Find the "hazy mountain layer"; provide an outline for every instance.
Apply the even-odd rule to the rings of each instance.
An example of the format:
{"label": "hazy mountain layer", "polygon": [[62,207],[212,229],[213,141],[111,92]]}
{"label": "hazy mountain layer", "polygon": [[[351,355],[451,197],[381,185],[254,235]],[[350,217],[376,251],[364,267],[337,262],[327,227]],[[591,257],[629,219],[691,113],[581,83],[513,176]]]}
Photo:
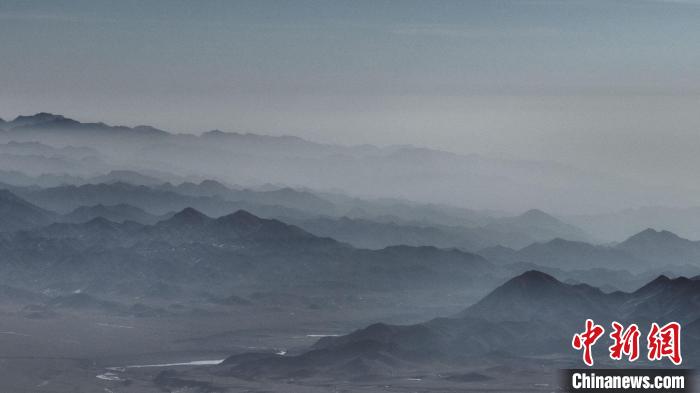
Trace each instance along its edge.
{"label": "hazy mountain layer", "polygon": [[347,288],[356,290],[389,290],[450,287],[475,284],[480,287],[494,280],[495,271],[490,263],[476,255],[454,250],[442,250],[432,247],[397,246],[374,251],[354,248],[329,238],[317,237],[297,227],[275,220],[262,219],[245,211],[241,211],[213,219],[190,207],[168,218],[150,226],[131,221],[116,223],[103,218],[96,218],[84,223],[57,223],[31,230],[7,235],[0,240],[0,250],[3,257],[0,266],[4,279],[36,289],[77,287],[92,291],[123,293],[145,293],[160,282],[194,291],[229,291],[233,288],[258,288],[265,289],[291,287],[320,291]]}
{"label": "hazy mountain layer", "polygon": [[[468,156],[409,146],[376,147],[372,146],[341,146],[316,143],[293,137],[280,137],[212,131],[197,135],[174,134],[146,126],[128,127],[107,125],[103,123],[84,123],[58,115],[41,113],[33,116],[21,116],[4,124],[0,141],[31,142],[37,141],[60,148],[67,146],[86,146],[99,152],[98,160],[79,168],[67,162],[56,167],[68,174],[85,173],[99,168],[159,171],[163,173],[175,173],[185,177],[213,177],[234,184],[252,184],[275,183],[326,190],[336,189],[343,192],[374,197],[405,198],[421,202],[442,203],[471,208],[522,211],[543,205],[556,212],[590,212],[656,204],[689,204],[693,202],[692,191],[677,190],[673,193],[596,173],[589,173],[556,163],[500,160],[473,155]],[[48,165],[31,165],[27,162],[27,172],[37,173]]]}

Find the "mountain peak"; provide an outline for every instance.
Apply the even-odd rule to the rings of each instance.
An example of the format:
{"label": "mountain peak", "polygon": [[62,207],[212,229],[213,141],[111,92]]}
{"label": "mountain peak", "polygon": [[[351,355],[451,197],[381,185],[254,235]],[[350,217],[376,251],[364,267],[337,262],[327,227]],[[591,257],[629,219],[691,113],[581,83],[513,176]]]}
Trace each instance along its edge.
{"label": "mountain peak", "polygon": [[537,209],[531,209],[516,217],[526,222],[536,223],[540,223],[542,224],[546,223],[550,224],[555,223],[560,225],[561,221],[555,217],[541,210]]}
{"label": "mountain peak", "polygon": [[203,223],[209,220],[210,218],[196,209],[189,207],[187,207],[174,215],[169,219],[164,222],[191,225],[195,225]]}
{"label": "mountain peak", "polygon": [[19,123],[29,121],[37,121],[42,122],[47,121],[51,121],[59,119],[67,119],[63,116],[46,112],[40,112],[33,115],[19,115],[11,122],[15,123]]}
{"label": "mountain peak", "polygon": [[262,219],[251,213],[245,210],[240,210],[228,215],[220,217],[217,221],[231,224],[251,226],[249,225],[256,225],[260,223]]}
{"label": "mountain peak", "polygon": [[525,272],[520,275],[513,278],[504,284],[505,285],[511,284],[526,285],[530,286],[531,285],[536,286],[541,285],[562,284],[556,278],[548,274],[538,270],[530,270]]}
{"label": "mountain peak", "polygon": [[529,270],[509,280],[489,294],[484,300],[491,298],[514,297],[522,299],[535,296],[535,297],[546,296],[553,293],[559,293],[561,288],[567,287],[567,285],[561,282],[552,276],[543,272],[536,270]]}
{"label": "mountain peak", "polygon": [[656,243],[661,242],[688,242],[689,240],[680,237],[674,233],[666,230],[659,231],[652,228],[648,228],[638,233],[633,235],[621,243],[620,244],[622,247],[637,243],[638,244],[642,244],[652,242]]}
{"label": "mountain peak", "polygon": [[669,284],[673,282],[673,280],[667,276],[662,274],[656,278],[640,288],[634,292],[638,294],[642,293],[659,290],[660,289],[666,288]]}
{"label": "mountain peak", "polygon": [[231,189],[225,185],[220,182],[219,182],[215,180],[207,179],[201,181],[198,186],[209,191],[216,192],[226,192],[231,191]]}
{"label": "mountain peak", "polygon": [[539,209],[530,209],[520,215],[522,217],[551,217],[550,215]]}
{"label": "mountain peak", "polygon": [[550,275],[536,270],[531,270],[513,278],[494,290],[480,301],[463,312],[461,316],[479,316],[487,319],[528,320],[543,318],[561,318],[567,314],[583,312],[592,315],[599,315],[600,308],[605,308],[599,304],[607,296],[597,288],[583,284],[573,285],[563,283]]}
{"label": "mountain peak", "polygon": [[679,236],[672,232],[665,230],[656,230],[652,228],[648,228],[631,237],[644,238],[680,238]]}

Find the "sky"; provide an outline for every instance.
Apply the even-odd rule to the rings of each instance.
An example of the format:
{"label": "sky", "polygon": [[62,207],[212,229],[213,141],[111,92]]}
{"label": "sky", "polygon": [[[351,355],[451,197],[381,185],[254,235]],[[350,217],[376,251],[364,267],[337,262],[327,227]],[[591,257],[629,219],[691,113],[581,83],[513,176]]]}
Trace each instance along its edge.
{"label": "sky", "polygon": [[10,119],[17,115],[48,111],[83,120],[129,125],[148,124],[172,131],[197,133],[211,129],[279,135],[290,134],[321,142],[352,144],[411,144],[491,157],[556,161],[591,170],[609,172],[656,185],[674,186],[693,182],[700,163],[700,15],[700,0],[653,0],[319,1],[99,1],[0,1],[0,117]]}

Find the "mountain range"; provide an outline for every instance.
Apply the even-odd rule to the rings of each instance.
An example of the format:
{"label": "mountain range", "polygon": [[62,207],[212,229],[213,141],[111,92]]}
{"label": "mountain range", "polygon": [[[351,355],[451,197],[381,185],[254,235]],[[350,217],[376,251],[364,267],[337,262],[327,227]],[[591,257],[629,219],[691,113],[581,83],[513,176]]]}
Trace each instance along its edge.
{"label": "mountain range", "polygon": [[[45,258],[49,261],[59,255],[83,260],[88,258],[81,253],[103,250],[103,257],[117,250],[135,260],[146,258],[154,249],[157,255],[174,253],[167,245],[186,245],[192,259],[211,259],[212,270],[219,259],[266,259],[276,253],[303,256],[315,267],[324,259],[330,259],[329,267],[348,259],[348,265],[381,271],[372,285],[384,285],[379,277],[388,277],[394,269],[402,269],[399,262],[387,262],[402,257],[411,263],[422,256],[442,260],[451,254],[474,260],[468,250],[481,244],[493,244],[504,238],[483,228],[427,227],[344,218],[309,218],[304,213],[286,208],[268,207],[269,217],[288,216],[291,210],[300,218],[282,220],[298,226],[291,226],[276,220],[265,220],[249,213],[245,217],[280,223],[276,228],[296,228],[287,235],[290,241],[280,242],[273,233],[266,233],[268,250],[255,246],[252,237],[238,238],[222,224],[227,218],[241,224],[229,212],[239,210],[243,203],[226,202],[215,196],[187,196],[176,192],[121,183],[45,188],[20,189],[35,202],[64,206],[62,215],[39,207],[5,190],[0,198],[7,241],[5,251],[19,258],[41,258],[40,252],[26,250],[44,239],[62,251]],[[669,232],[646,230],[619,244],[603,246],[559,239],[528,245],[518,250],[498,245],[481,249],[478,254],[498,266],[479,271],[489,276],[488,282],[531,268],[543,269],[573,282],[590,282],[611,290],[634,287],[653,274],[700,274],[700,244],[679,237]],[[191,206],[208,208],[221,218],[213,219]],[[471,281],[466,272],[456,268],[455,283],[458,277]],[[384,260],[375,267],[353,261]],[[229,189],[211,182],[209,187],[222,192]],[[137,205],[151,210],[156,205],[161,214],[153,214]],[[308,195],[283,190],[283,195]],[[335,280],[342,269],[328,275]],[[417,278],[420,264],[412,267]],[[273,226],[267,225],[264,232],[273,232]],[[441,273],[431,272],[445,279],[446,270]],[[266,206],[251,205],[259,212]],[[200,193],[187,184],[190,193]],[[292,275],[302,282],[302,273]],[[306,235],[299,237],[291,236],[300,231]],[[421,280],[427,283],[432,279],[427,275]],[[182,254],[172,258],[178,260],[186,257]],[[241,195],[256,195],[251,190]],[[332,257],[323,256],[333,250]]]}
{"label": "mountain range", "polygon": [[669,267],[700,266],[700,241],[691,241],[680,237],[668,231],[659,231],[652,229],[647,229],[630,237],[621,243],[610,245],[594,245],[583,242],[571,241],[558,238],[547,242],[535,243],[518,250],[500,246],[486,248],[478,251],[479,254],[495,262],[506,263],[517,263],[522,262],[563,269],[598,268],[623,269],[635,272],[651,268],[660,269]]}
{"label": "mountain range", "polygon": [[40,208],[18,197],[9,191],[0,189],[0,232],[10,232],[37,227],[49,224],[53,220],[57,218],[57,215],[49,211]]}
{"label": "mountain range", "polygon": [[[186,208],[151,225],[128,220],[114,222],[100,216],[85,222],[59,222],[18,232],[6,233],[0,240],[0,251],[4,257],[0,266],[4,279],[14,283],[22,283],[35,290],[78,287],[100,292],[130,293],[147,291],[153,284],[162,282],[193,291],[228,291],[232,288],[315,287],[319,290],[330,290],[334,287],[363,288],[379,290],[461,285],[468,282],[493,281],[492,265],[479,256],[462,251],[423,247],[397,246],[374,250],[358,249],[329,238],[315,236],[297,227],[272,219],[264,219],[242,210],[213,219],[192,208]],[[118,209],[118,215],[141,212],[132,208],[96,206],[75,211],[56,221],[76,221],[77,216],[87,213],[86,219],[97,210],[107,215]]]}
{"label": "mountain range", "polygon": [[[318,143],[291,136],[271,136],[218,131],[211,131],[198,134],[176,134],[148,126],[113,126],[100,122],[82,122],[57,114],[39,113],[31,116],[20,116],[1,125],[0,142],[38,142],[58,148],[72,146],[90,149],[97,152],[85,166],[76,161],[53,163],[54,167],[65,174],[86,176],[90,171],[129,170],[140,172],[151,170],[166,174],[176,173],[186,178],[216,178],[232,184],[274,183],[323,190],[336,190],[342,193],[373,198],[402,198],[424,203],[447,204],[468,208],[524,211],[534,206],[549,206],[548,210],[573,214],[656,204],[693,204],[693,190],[676,190],[672,193],[611,176],[588,172],[551,162],[493,159],[475,155],[466,155],[410,146],[346,146]],[[24,161],[25,171],[38,175],[52,172],[49,162],[39,165]],[[21,157],[6,157],[9,164]],[[582,197],[605,194],[605,198]]]}
{"label": "mountain range", "polygon": [[[686,278],[670,279],[662,275],[636,291],[606,294],[596,288],[583,284],[569,285],[539,271],[528,271],[508,281],[459,314],[448,318],[439,318],[413,325],[401,326],[378,323],[343,336],[322,338],[307,351],[295,356],[267,355],[234,355],[227,359],[216,372],[244,378],[308,378],[326,376],[352,378],[391,375],[401,370],[426,373],[435,362],[447,365],[478,367],[486,371],[493,358],[507,359],[515,356],[522,362],[551,363],[556,360],[570,368],[580,364],[580,355],[571,348],[571,336],[583,328],[587,318],[607,327],[614,319],[624,324],[634,322],[645,328],[652,322],[677,321],[690,328],[682,331],[685,364],[697,364],[699,352],[693,345],[700,341],[700,332],[697,327],[700,316],[700,281]],[[599,346],[593,349],[597,360],[613,366],[607,359],[607,349]]]}
{"label": "mountain range", "polygon": [[[268,190],[254,190],[225,185],[213,180],[204,180],[198,183],[186,182],[175,185],[168,183],[155,184],[155,178],[125,171],[115,171],[93,179],[105,182],[49,187],[5,185],[8,189],[30,202],[45,209],[65,214],[81,209],[66,219],[74,221],[77,217],[94,218],[100,205],[103,217],[121,221],[126,219],[144,223],[154,223],[154,217],[163,217],[187,207],[194,207],[214,217],[242,209],[267,218],[277,218],[297,225],[317,235],[335,238],[361,248],[381,248],[393,245],[432,245],[444,248],[458,248],[471,251],[491,246],[502,245],[518,248],[540,241],[561,237],[577,240],[585,240],[589,237],[580,230],[544,212],[532,210],[515,217],[492,217],[455,208],[407,203],[343,198],[335,195],[294,189],[286,187]],[[440,224],[444,217],[454,225]]]}

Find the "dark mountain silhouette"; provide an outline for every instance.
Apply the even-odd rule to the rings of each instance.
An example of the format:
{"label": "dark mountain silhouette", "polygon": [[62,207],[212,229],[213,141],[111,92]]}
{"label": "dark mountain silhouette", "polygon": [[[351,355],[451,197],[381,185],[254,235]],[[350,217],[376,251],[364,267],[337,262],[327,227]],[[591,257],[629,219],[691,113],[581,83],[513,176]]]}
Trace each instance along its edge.
{"label": "dark mountain silhouette", "polygon": [[55,115],[50,113],[43,112],[33,115],[28,115],[26,116],[22,115],[18,116],[8,124],[12,127],[31,126],[44,123],[48,123],[59,120],[65,120],[66,118],[60,115]]}
{"label": "dark mountain silhouette", "polygon": [[[510,280],[458,315],[450,318],[439,318],[417,325],[399,326],[378,323],[344,336],[322,338],[307,351],[297,356],[258,355],[254,357],[243,355],[232,356],[217,368],[230,375],[248,378],[264,377],[269,378],[312,377],[323,375],[355,377],[359,374],[363,377],[392,374],[398,369],[416,368],[418,364],[432,364],[436,361],[454,366],[472,364],[474,358],[484,358],[517,356],[525,361],[530,356],[555,355],[568,357],[573,366],[580,355],[570,349],[570,337],[580,329],[587,318],[608,326],[611,320],[633,321],[641,326],[651,321],[662,322],[673,320],[690,325],[691,335],[697,330],[700,289],[698,282],[682,278],[672,280],[661,276],[635,292],[605,294],[596,288],[585,285],[569,285],[539,271],[529,271]],[[697,360],[698,351],[689,350],[685,359],[688,364]],[[344,372],[343,366],[360,363],[373,365],[367,368],[351,368]],[[657,314],[653,307],[670,309],[668,313]]]}
{"label": "dark mountain silhouette", "polygon": [[610,301],[609,296],[598,289],[584,284],[572,285],[564,284],[548,274],[533,270],[516,277],[495,290],[483,299],[463,312],[462,316],[480,317],[485,319],[497,321],[517,321],[528,320],[534,317],[545,320],[553,321],[559,318],[566,320],[586,314],[592,317],[610,317],[610,309],[606,302]]}
{"label": "dark mountain silhouette", "polygon": [[33,134],[47,132],[53,132],[60,131],[67,134],[71,134],[100,133],[104,134],[125,136],[131,135],[138,136],[163,136],[168,135],[168,133],[150,126],[137,126],[132,128],[123,126],[110,126],[104,123],[84,123],[59,115],[42,112],[34,115],[26,116],[19,116],[12,121],[7,123],[6,126],[10,132],[27,133]]}
{"label": "dark mountain silhouette", "polygon": [[11,192],[6,190],[0,190],[0,232],[9,232],[42,226],[51,222],[57,217],[54,213],[40,208],[22,199]]}
{"label": "dark mountain silhouette", "polygon": [[700,281],[682,277],[671,279],[666,276],[662,275],[633,293],[624,306],[630,308],[630,314],[649,320],[655,319],[667,320],[692,321],[700,318]]}

